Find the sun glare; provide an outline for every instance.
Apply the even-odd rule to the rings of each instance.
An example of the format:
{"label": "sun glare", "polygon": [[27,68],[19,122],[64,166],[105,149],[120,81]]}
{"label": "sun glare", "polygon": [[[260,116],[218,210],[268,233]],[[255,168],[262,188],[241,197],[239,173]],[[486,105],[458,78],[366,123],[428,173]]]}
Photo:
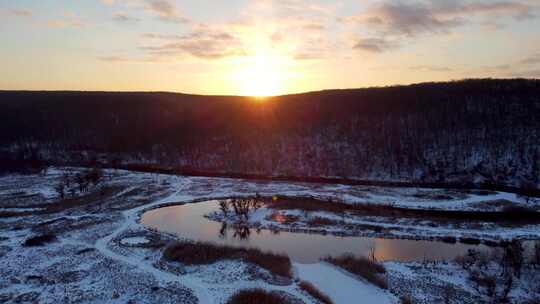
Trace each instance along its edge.
{"label": "sun glare", "polygon": [[262,97],[272,96],[280,94],[283,88],[285,59],[278,56],[262,51],[258,51],[256,55],[248,58],[238,66],[241,66],[237,73],[237,80],[239,84],[240,94],[245,96]]}

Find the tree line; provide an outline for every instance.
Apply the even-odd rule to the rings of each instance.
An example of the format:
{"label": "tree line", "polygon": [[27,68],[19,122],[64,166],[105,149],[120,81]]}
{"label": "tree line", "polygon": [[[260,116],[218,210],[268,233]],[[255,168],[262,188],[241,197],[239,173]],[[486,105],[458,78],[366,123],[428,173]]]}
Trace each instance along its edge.
{"label": "tree line", "polygon": [[168,93],[48,92],[0,92],[0,164],[13,164],[15,160],[30,159],[20,151],[34,150],[41,159],[51,163],[84,163],[94,161],[103,163],[138,164],[166,168],[182,168],[210,172],[342,178],[389,181],[487,183],[537,188],[540,181],[540,90],[540,81],[520,79],[506,80],[478,79],[439,83],[427,83],[405,86],[344,90],[333,90],[275,97],[257,103],[246,97],[222,96],[203,96]]}

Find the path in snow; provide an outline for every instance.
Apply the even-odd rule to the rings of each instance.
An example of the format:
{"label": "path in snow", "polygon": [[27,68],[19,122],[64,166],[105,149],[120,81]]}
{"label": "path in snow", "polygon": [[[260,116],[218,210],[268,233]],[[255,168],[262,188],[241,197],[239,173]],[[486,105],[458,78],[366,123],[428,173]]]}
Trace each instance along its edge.
{"label": "path in snow", "polygon": [[[310,299],[296,288],[296,284],[285,286],[270,286],[256,282],[241,282],[217,284],[207,284],[200,279],[192,276],[180,276],[156,268],[149,262],[139,258],[120,255],[109,248],[109,243],[124,231],[139,225],[138,220],[139,214],[144,210],[170,202],[189,202],[197,197],[183,194],[185,183],[189,184],[189,180],[184,182],[174,185],[175,191],[168,196],[155,202],[133,208],[122,212],[124,220],[120,226],[108,235],[98,240],[95,244],[95,248],[102,254],[112,259],[132,266],[142,271],[152,275],[161,282],[177,282],[192,290],[201,304],[215,304],[223,301],[222,295],[214,294],[209,289],[222,288],[226,289],[233,288],[237,290],[247,288],[260,287],[264,289],[285,291],[302,300],[306,303],[311,303]],[[365,303],[392,304],[398,303],[397,298],[389,293],[369,283],[359,280],[353,276],[326,263],[310,264],[302,264],[294,263],[295,271],[300,279],[311,282],[319,289],[331,297],[335,304],[350,303],[351,299],[360,300]],[[71,243],[68,239],[65,243]]]}
{"label": "path in snow", "polygon": [[200,304],[214,304],[224,301],[219,296],[217,297],[210,292],[210,288],[214,288],[218,287],[225,288],[233,288],[238,290],[259,287],[264,289],[277,290],[287,292],[304,301],[304,303],[310,303],[309,299],[295,288],[295,285],[283,286],[269,286],[265,284],[261,284],[256,282],[242,283],[206,284],[199,279],[192,276],[179,276],[172,273],[155,268],[152,264],[140,259],[124,256],[115,252],[108,248],[108,244],[115,238],[130,227],[138,225],[137,221],[140,211],[169,202],[189,201],[195,198],[188,195],[182,195],[181,190],[177,190],[171,195],[161,200],[122,212],[124,219],[123,223],[109,235],[98,240],[95,244],[95,248],[102,254],[112,259],[132,266],[152,275],[158,280],[162,282],[178,282],[184,286],[192,290]]}
{"label": "path in snow", "polygon": [[100,239],[96,242],[95,246],[101,253],[110,258],[133,266],[145,272],[152,274],[157,279],[164,282],[176,281],[192,290],[200,303],[207,304],[213,304],[214,302],[207,289],[201,283],[194,280],[183,280],[178,276],[168,272],[155,268],[154,266],[144,262],[144,261],[124,256],[114,252],[108,248],[108,243],[131,225],[136,223],[137,214],[141,210],[155,204],[146,205],[131,209],[123,212],[124,219],[124,223],[118,228],[106,237]]}
{"label": "path in snow", "polygon": [[399,303],[396,297],[385,291],[369,283],[363,282],[344,272],[326,263],[308,264],[301,264],[295,263],[294,265],[300,278],[311,283],[321,291],[329,296],[335,304],[349,304],[353,301],[358,301],[364,303],[391,304]]}

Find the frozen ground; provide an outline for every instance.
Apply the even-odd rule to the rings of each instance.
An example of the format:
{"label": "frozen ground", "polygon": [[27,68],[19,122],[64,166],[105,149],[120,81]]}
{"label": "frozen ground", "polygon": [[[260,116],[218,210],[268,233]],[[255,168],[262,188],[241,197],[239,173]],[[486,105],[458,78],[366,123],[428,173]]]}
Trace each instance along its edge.
{"label": "frozen ground", "polygon": [[[510,203],[537,207],[537,200],[526,200],[507,193],[469,192],[431,189],[387,188],[278,182],[259,182],[217,178],[186,177],[116,171],[108,171],[102,185],[81,197],[59,200],[54,189],[64,170],[57,168],[48,170],[46,175],[12,175],[0,177],[0,303],[7,303],[224,303],[229,296],[240,289],[255,287],[285,292],[305,303],[318,303],[298,287],[296,279],[286,284],[269,280],[262,269],[253,270],[253,265],[232,261],[225,261],[205,266],[193,266],[171,265],[160,260],[163,248],[173,237],[144,229],[138,221],[141,213],[154,207],[175,203],[236,196],[269,195],[308,196],[337,199],[352,203],[391,203],[412,208],[430,208],[484,210],[491,207],[485,202],[502,199]],[[397,303],[397,297],[386,291],[380,290],[360,279],[326,264],[303,265],[294,264],[296,276],[313,283],[326,293],[337,303],[345,303],[348,297],[367,303]],[[432,275],[405,264],[389,264],[390,291],[399,293],[401,282],[406,282],[416,298],[429,298],[431,293],[429,285],[415,283],[414,277],[420,273],[427,280],[441,280],[442,275],[436,272]],[[26,239],[45,234],[55,235],[54,239],[35,247],[22,246]],[[328,277],[341,284],[328,284]],[[469,290],[465,281],[462,290]]]}

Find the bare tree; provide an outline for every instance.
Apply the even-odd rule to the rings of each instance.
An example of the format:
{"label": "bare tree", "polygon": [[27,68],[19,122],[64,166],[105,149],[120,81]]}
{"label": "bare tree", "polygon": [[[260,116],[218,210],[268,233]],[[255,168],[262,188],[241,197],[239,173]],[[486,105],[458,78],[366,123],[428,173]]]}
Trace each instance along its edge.
{"label": "bare tree", "polygon": [[229,205],[227,201],[228,200],[223,200],[219,201],[219,206],[221,211],[225,217],[227,217],[229,212]]}
{"label": "bare tree", "polygon": [[63,181],[59,181],[55,187],[55,189],[58,195],[61,199],[64,199],[65,195],[65,185]]}

